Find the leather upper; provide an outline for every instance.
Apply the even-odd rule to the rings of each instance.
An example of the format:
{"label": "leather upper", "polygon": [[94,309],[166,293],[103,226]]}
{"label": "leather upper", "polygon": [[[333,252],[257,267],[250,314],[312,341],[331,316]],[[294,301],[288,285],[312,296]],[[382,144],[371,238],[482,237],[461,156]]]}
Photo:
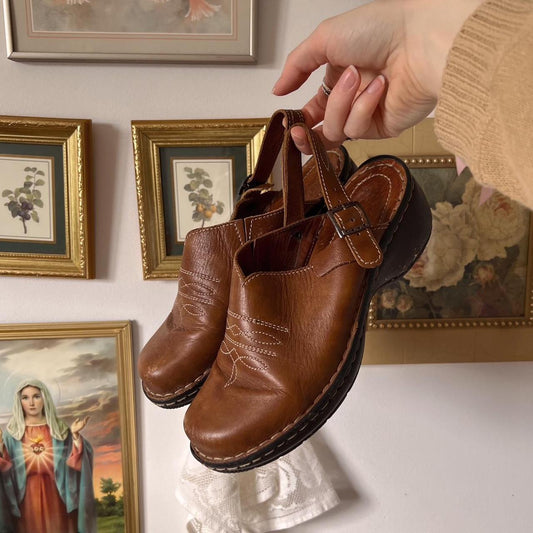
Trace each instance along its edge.
{"label": "leather upper", "polygon": [[[301,217],[300,213],[314,206],[321,198],[321,189],[313,160],[307,162],[303,169],[303,182],[288,193],[289,177],[296,166],[302,173],[300,161],[294,157],[295,152],[284,148],[284,180],[285,194],[268,189],[266,182],[277,154],[275,148],[280,142],[287,146],[287,132],[280,126],[285,114],[276,114],[273,120],[280,121],[277,128],[270,127],[266,132],[281,131],[274,140],[271,136],[269,142],[275,144],[273,152],[267,150],[264,143],[256,172],[249,181],[256,187],[245,192],[235,208],[231,220],[225,224],[192,230],[186,236],[177,296],[170,314],[143,349],[140,355],[138,366],[144,389],[149,398],[158,402],[170,401],[195,389],[209,372],[224,337],[232,273],[232,262],[236,250],[247,241],[276,229]],[[345,152],[333,149],[328,156],[332,170],[337,176],[345,167]],[[304,200],[300,210],[291,207],[299,201],[303,191]],[[296,114],[291,121],[299,119],[300,115]]]}
{"label": "leather upper", "polygon": [[[383,256],[379,242],[405,196],[407,179],[405,168],[395,159],[378,160],[359,169],[342,190],[336,182],[319,146],[315,146],[315,160],[320,162],[318,172],[330,212],[303,220],[248,242],[237,251],[233,267],[226,327],[217,357],[207,380],[186,413],[184,426],[196,456],[210,464],[225,463],[243,460],[283,438],[312,411],[334,381],[346,362],[357,330],[370,271],[381,264]],[[348,205],[346,209],[334,209]]]}

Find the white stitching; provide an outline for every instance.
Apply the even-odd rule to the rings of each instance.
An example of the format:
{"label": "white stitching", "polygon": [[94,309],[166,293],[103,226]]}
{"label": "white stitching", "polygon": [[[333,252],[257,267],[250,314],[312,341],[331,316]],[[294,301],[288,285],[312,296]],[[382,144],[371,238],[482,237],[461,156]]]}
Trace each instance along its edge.
{"label": "white stitching", "polygon": [[[211,296],[215,294],[216,291],[212,288],[208,286],[198,282],[193,282],[195,283],[187,283],[182,286],[184,287],[180,287],[180,291],[186,288],[190,288],[196,294],[200,296],[203,295],[207,295]],[[206,292],[203,292],[199,290],[197,290],[198,286]]]}
{"label": "white stitching", "polygon": [[242,282],[242,286],[244,286],[251,281],[257,277],[262,276],[288,276],[297,275],[304,272],[313,269],[309,265],[289,272],[257,272],[251,275],[246,279]]}
{"label": "white stitching", "polygon": [[205,298],[200,298],[192,295],[182,294],[184,293],[178,295],[184,298],[201,303],[208,304],[213,304],[217,303],[214,300]]}
{"label": "white stitching", "polygon": [[250,220],[249,232],[248,233],[247,240],[250,240],[252,235],[252,229],[254,222],[258,221],[262,219],[275,216],[282,212],[282,208],[279,208],[275,210],[266,214],[253,216]]}
{"label": "white stitching", "polygon": [[245,344],[239,342],[226,335],[225,339],[235,345],[246,350],[248,350],[261,354],[273,357],[276,357],[276,353],[270,350],[268,350]]}
{"label": "white stitching", "polygon": [[[186,312],[195,317],[202,316],[206,315],[206,312],[200,307],[193,304],[184,304],[182,307]],[[196,313],[192,312],[189,308],[189,307],[199,311]]]}
{"label": "white stitching", "polygon": [[[228,349],[228,346],[224,340],[221,344],[220,351],[223,355],[227,355],[232,361],[232,367],[230,376],[224,385],[224,389],[230,386],[237,380],[238,372],[237,363],[240,361],[243,365],[253,371],[265,371],[268,369],[268,365],[252,355],[240,355],[235,348]],[[244,362],[247,358],[254,361],[258,364],[258,367],[254,367]],[[236,358],[233,358],[232,353],[238,354]]]}
{"label": "white stitching", "polygon": [[[356,246],[352,243],[351,236],[347,236],[346,242],[350,248],[352,252],[362,263],[366,265],[371,265],[379,263],[379,256],[376,260],[370,261],[365,261],[361,256],[355,247]],[[368,228],[365,231],[375,248],[379,255],[381,252],[377,243],[373,235]],[[339,213],[334,213],[335,218],[344,231],[348,231],[340,215],[336,216]],[[357,210],[362,222],[365,218],[364,212],[359,206],[355,205],[353,207]]]}
{"label": "white stitching", "polygon": [[[226,328],[231,332],[234,337],[244,336],[252,342],[257,344],[266,345],[278,345],[282,343],[278,338],[271,334],[262,331],[254,330],[250,333],[243,330],[236,324],[232,324]],[[252,334],[253,333],[264,335],[271,338],[274,342],[261,341],[255,338]],[[236,328],[237,332],[234,331]]]}
{"label": "white stitching", "polygon": [[288,328],[255,318],[250,317],[236,313],[228,309],[228,313],[231,317],[248,321],[257,324],[272,328],[284,332],[289,332]]}
{"label": "white stitching", "polygon": [[193,387],[197,383],[203,379],[209,373],[210,369],[209,368],[206,370],[192,382],[169,393],[157,393],[150,391],[148,387],[143,383],[145,390],[149,392],[150,396],[160,398],[167,398],[175,395],[180,394],[184,391]]}
{"label": "white stitching", "polygon": [[180,273],[183,273],[189,275],[193,277],[197,277],[205,280],[214,282],[219,284],[220,280],[216,278],[214,278],[205,274],[189,271],[182,268],[180,268]]}

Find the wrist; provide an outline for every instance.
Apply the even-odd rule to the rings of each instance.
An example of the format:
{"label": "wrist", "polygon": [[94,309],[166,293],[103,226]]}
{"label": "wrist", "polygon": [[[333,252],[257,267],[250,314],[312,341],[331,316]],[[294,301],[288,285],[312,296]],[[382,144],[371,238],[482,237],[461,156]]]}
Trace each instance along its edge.
{"label": "wrist", "polygon": [[405,3],[404,9],[407,55],[411,60],[410,67],[418,83],[424,92],[432,98],[437,99],[442,85],[442,80],[447,61],[448,55],[458,34],[466,21],[484,0],[434,0],[430,3],[426,0],[412,0]]}

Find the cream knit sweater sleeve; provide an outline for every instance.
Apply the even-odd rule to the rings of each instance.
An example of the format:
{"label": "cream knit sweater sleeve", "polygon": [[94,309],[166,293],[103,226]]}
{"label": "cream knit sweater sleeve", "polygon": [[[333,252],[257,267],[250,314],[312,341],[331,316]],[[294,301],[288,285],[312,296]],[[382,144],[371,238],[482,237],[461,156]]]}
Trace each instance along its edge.
{"label": "cream knit sweater sleeve", "polygon": [[461,157],[469,166],[474,176],[479,182],[492,187],[533,209],[533,0],[487,0],[469,18],[456,38],[449,54],[436,113],[435,128],[438,139],[444,148]]}

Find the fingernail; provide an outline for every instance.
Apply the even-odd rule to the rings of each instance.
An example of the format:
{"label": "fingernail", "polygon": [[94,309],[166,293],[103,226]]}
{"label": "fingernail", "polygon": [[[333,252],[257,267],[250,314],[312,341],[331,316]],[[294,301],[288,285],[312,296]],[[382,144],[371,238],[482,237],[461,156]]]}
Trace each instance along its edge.
{"label": "fingernail", "polygon": [[349,66],[344,72],[339,80],[338,84],[341,89],[346,91],[350,90],[354,87],[358,80],[358,73],[354,66]]}
{"label": "fingernail", "polygon": [[372,94],[378,92],[383,87],[385,83],[385,79],[383,75],[379,75],[370,83],[366,89],[366,93]]}
{"label": "fingernail", "polygon": [[280,79],[278,79],[274,85],[272,89],[272,93],[275,94],[277,93],[277,89]]}

